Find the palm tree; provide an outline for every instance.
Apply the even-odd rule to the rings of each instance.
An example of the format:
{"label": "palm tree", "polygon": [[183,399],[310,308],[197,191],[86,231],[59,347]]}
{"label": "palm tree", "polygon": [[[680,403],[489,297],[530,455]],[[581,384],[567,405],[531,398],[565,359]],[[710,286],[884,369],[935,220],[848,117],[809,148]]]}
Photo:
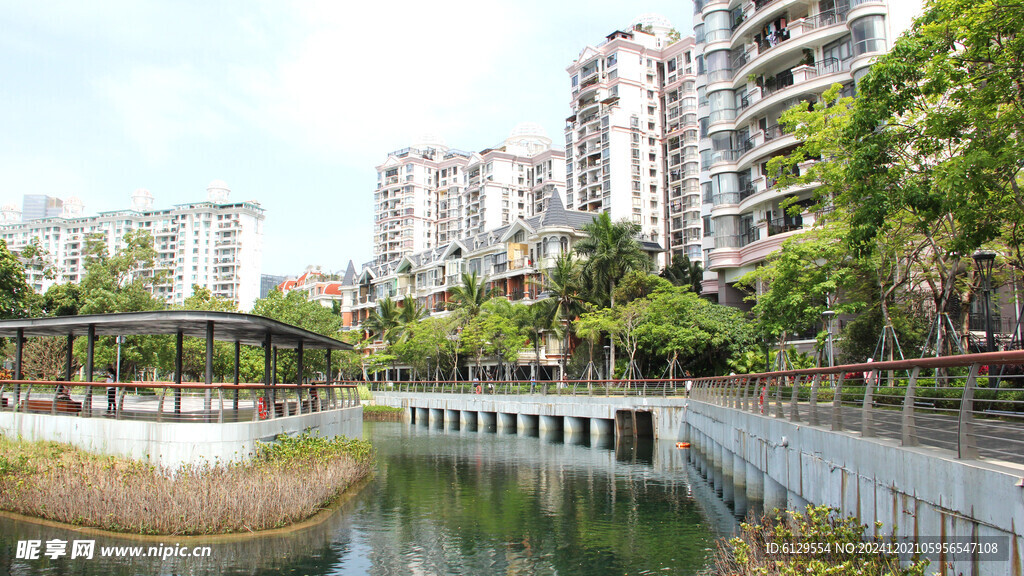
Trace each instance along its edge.
{"label": "palm tree", "polygon": [[426,308],[411,295],[406,295],[402,302],[399,316],[399,320],[402,327],[403,334],[406,327],[424,318],[427,314]]}
{"label": "palm tree", "polygon": [[378,302],[377,306],[368,316],[362,327],[372,335],[390,345],[395,342],[400,332],[402,312],[395,301],[387,297]]}
{"label": "palm tree", "polygon": [[[640,226],[625,220],[613,223],[607,212],[595,216],[591,223],[585,225],[583,229],[587,236],[575,244],[575,252],[587,257],[582,266],[583,277],[598,298],[610,308],[614,307],[614,293],[617,283],[628,273],[635,270],[650,271],[651,259],[642,249],[636,237],[640,230]],[[614,342],[610,342],[610,361],[613,368],[615,355]]]}
{"label": "palm tree", "polygon": [[493,297],[493,290],[487,286],[486,278],[480,278],[475,271],[471,274],[463,273],[461,285],[452,287],[449,292],[450,299],[448,304],[449,308],[460,312],[469,318],[479,315],[482,305]]}
{"label": "palm tree", "polygon": [[558,256],[555,261],[554,266],[545,272],[546,281],[544,288],[551,303],[547,308],[548,318],[545,322],[548,326],[560,327],[563,339],[560,366],[561,377],[564,378],[571,331],[571,324],[584,310],[583,287],[581,281],[581,268],[578,261],[573,258],[572,253],[567,252]]}
{"label": "palm tree", "polygon": [[700,294],[702,290],[701,286],[703,274],[702,266],[700,261],[691,262],[688,256],[684,254],[674,259],[672,264],[663,269],[660,276],[670,281],[673,285],[680,286],[689,286],[694,293]]}

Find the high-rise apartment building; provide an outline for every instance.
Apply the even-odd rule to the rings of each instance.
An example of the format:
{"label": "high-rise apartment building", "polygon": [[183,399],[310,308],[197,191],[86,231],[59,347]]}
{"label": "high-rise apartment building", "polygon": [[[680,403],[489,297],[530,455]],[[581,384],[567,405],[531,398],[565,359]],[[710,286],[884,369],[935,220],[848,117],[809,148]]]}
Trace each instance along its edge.
{"label": "high-rise apartment building", "polygon": [[794,137],[783,130],[778,123],[781,112],[803,101],[814,102],[833,84],[842,84],[846,94],[855,94],[855,86],[877,56],[884,53],[902,30],[908,29],[912,15],[920,11],[921,1],[849,0],[696,0],[694,23],[697,48],[701,185],[703,202],[705,265],[703,293],[716,295],[720,304],[743,305],[743,294],[733,286],[737,279],[760,263],[788,237],[813,224],[816,215],[805,208],[797,215],[783,208],[789,202],[805,207],[810,205],[814,186],[780,189],[776,184],[777,174],[768,173],[767,164],[771,157],[788,154],[798,145]]}
{"label": "high-rise apartment building", "polygon": [[104,241],[108,253],[113,254],[123,247],[125,234],[136,229],[150,232],[157,255],[154,268],[134,271],[141,276],[159,275],[163,280],[152,287],[154,294],[172,304],[180,304],[190,295],[194,284],[208,288],[214,295],[235,301],[242,310],[248,310],[259,296],[264,212],[257,202],[229,202],[230,191],[224,181],[216,180],[208,184],[206,201],[178,205],[168,209],[153,209],[153,196],[146,189],[133,192],[131,208],[86,216],[81,215],[81,202],[74,198],[64,202],[62,215],[31,221],[0,224],[0,236],[14,253],[19,253],[29,244],[37,241],[43,253],[42,261],[27,267],[28,281],[40,293],[54,283],[79,282],[85,272],[85,246],[88,239]]}
{"label": "high-rise apartment building", "polygon": [[551,142],[537,124],[523,123],[518,126],[507,139],[497,146],[473,153],[450,149],[437,139],[391,153],[383,164],[377,166],[378,184],[374,196],[374,266],[394,265],[404,256],[446,245],[454,241],[508,224],[518,218],[525,218],[539,213],[545,197],[564,190],[564,152],[551,148]]}
{"label": "high-rise apartment building", "polygon": [[[570,77],[572,114],[568,117],[565,132],[567,154],[566,177],[566,205],[574,209],[592,212],[608,212],[613,220],[625,219],[639,225],[644,238],[670,248],[670,254],[698,254],[700,242],[698,203],[695,73],[692,38],[681,39],[666,19],[652,15],[641,16],[629,30],[612,32],[600,45],[586,47],[567,69]],[[668,257],[661,257],[659,264],[667,264]]]}

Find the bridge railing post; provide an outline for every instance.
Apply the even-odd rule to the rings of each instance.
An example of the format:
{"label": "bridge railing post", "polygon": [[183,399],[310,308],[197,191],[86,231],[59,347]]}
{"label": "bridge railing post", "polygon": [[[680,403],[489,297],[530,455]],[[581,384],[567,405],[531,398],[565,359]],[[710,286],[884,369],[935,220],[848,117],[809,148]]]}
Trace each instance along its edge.
{"label": "bridge railing post", "polygon": [[918,442],[916,430],[915,405],[916,399],[916,388],[917,382],[920,372],[920,367],[915,367],[912,371],[909,378],[905,394],[902,418],[901,437],[903,446],[917,446]]}
{"label": "bridge railing post", "polygon": [[978,452],[977,441],[974,431],[973,402],[978,372],[981,364],[976,363],[971,365],[964,389],[960,407],[958,433],[958,456],[962,459],[978,459]]}
{"label": "bridge railing post", "polygon": [[[863,399],[861,414],[861,433],[863,437],[870,437],[874,436],[873,401],[874,388],[878,377],[874,378],[866,378],[865,387],[865,391]],[[888,374],[892,374],[891,370]]]}
{"label": "bridge railing post", "polygon": [[839,373],[836,384],[833,390],[833,399],[831,419],[831,429],[835,431],[842,430],[843,426],[842,409],[842,388],[845,377],[845,373]]}
{"label": "bridge railing post", "polygon": [[798,401],[799,392],[801,381],[801,377],[798,375],[794,377],[790,402],[790,422],[800,422],[800,419]]}
{"label": "bridge railing post", "polygon": [[812,380],[809,399],[808,414],[808,423],[813,426],[815,426],[819,424],[817,412],[817,395],[821,380],[821,374],[815,374]]}
{"label": "bridge railing post", "polygon": [[775,418],[784,418],[782,396],[784,385],[788,377],[784,376],[776,380],[777,384],[775,395]]}

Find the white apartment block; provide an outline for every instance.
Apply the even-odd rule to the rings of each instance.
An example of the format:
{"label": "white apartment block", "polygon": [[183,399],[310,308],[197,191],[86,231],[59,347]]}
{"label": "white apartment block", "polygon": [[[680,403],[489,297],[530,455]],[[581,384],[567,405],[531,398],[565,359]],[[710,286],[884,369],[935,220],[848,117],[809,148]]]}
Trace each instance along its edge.
{"label": "white apartment block", "polygon": [[694,21],[697,50],[701,172],[700,177],[703,204],[705,265],[703,293],[715,295],[720,303],[743,307],[743,294],[733,286],[736,280],[765,260],[787,238],[814,223],[815,214],[807,210],[793,216],[780,207],[788,199],[808,207],[815,186],[781,189],[775,183],[778,175],[767,174],[766,166],[771,157],[788,154],[798,145],[794,137],[780,129],[778,118],[785,110],[802,101],[813,102],[835,82],[844,85],[846,95],[855,93],[856,82],[867,72],[872,62],[910,25],[912,16],[920,12],[921,0],[753,0],[696,0]]}
{"label": "white apartment block", "polygon": [[[591,212],[608,212],[613,220],[625,219],[640,225],[643,238],[670,248],[670,254],[698,254],[700,243],[699,215],[695,209],[698,201],[695,72],[692,38],[681,39],[668,21],[658,15],[641,16],[629,30],[612,32],[601,45],[586,47],[567,70],[570,77],[572,115],[568,117],[565,132],[567,154],[566,203],[570,208]],[[667,264],[672,255],[659,257],[659,265]]]}
{"label": "white apartment block", "polygon": [[405,255],[428,250],[537,214],[545,198],[554,192],[564,192],[564,152],[551,148],[551,142],[537,124],[523,123],[516,127],[508,138],[497,146],[473,153],[450,149],[437,139],[428,139],[425,143],[390,153],[383,164],[377,166],[378,182],[374,197],[374,265],[395,264]]}
{"label": "white apartment block", "polygon": [[[124,235],[131,230],[144,230],[151,234],[158,255],[154,269],[135,271],[137,275],[148,276],[162,272],[167,280],[153,287],[154,294],[170,304],[180,304],[191,294],[193,284],[209,288],[214,295],[236,302],[241,310],[249,310],[259,296],[264,210],[254,201],[229,202],[230,190],[223,181],[215,180],[208,185],[206,201],[178,205],[168,209],[154,209],[151,192],[140,189],[131,194],[132,208],[89,216],[82,216],[82,204],[76,197],[65,201],[63,215],[24,222],[15,222],[16,212],[12,207],[4,207],[4,216],[0,221],[0,235],[15,254],[37,239],[44,253],[45,263],[27,263],[28,282],[39,293],[56,283],[79,282],[85,273],[84,246],[89,237],[102,238],[110,255],[124,247]],[[53,279],[44,276],[45,267],[55,272]]]}

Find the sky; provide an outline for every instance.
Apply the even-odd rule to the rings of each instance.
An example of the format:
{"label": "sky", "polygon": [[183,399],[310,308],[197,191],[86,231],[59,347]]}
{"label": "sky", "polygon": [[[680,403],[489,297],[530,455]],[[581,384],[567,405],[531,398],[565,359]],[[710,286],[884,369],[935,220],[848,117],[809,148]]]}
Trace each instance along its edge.
{"label": "sky", "polygon": [[255,200],[266,210],[262,274],[298,275],[310,264],[331,272],[372,260],[372,200],[377,166],[393,151],[409,146],[426,134],[439,135],[450,147],[474,152],[502,142],[519,122],[539,122],[557,146],[563,142],[564,119],[569,115],[569,80],[565,68],[587,47],[646,13],[665,15],[684,36],[692,32],[692,3],[684,0],[639,2],[559,0],[410,2],[274,1],[0,1],[0,205],[21,205],[24,193],[81,198],[86,214],[128,208],[132,192],[143,187],[153,193],[155,209],[205,199],[207,183],[219,178],[229,183],[232,201]]}

